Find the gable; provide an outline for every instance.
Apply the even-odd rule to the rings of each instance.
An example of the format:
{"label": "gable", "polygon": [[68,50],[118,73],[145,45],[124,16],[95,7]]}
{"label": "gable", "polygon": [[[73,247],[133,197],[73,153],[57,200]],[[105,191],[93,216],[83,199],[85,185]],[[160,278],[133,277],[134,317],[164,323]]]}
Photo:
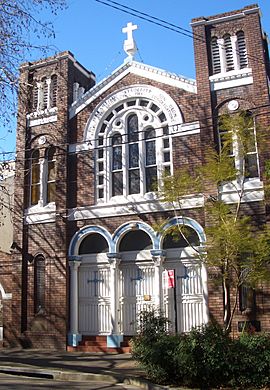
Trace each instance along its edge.
{"label": "gable", "polygon": [[88,105],[122,79],[129,74],[133,74],[139,76],[158,82],[184,90],[193,94],[197,94],[197,88],[195,80],[176,75],[176,74],[167,72],[158,68],[153,67],[133,61],[125,64],[118,68],[108,77],[101,81],[88,91],[79,99],[72,104],[69,110],[69,118],[71,119]]}

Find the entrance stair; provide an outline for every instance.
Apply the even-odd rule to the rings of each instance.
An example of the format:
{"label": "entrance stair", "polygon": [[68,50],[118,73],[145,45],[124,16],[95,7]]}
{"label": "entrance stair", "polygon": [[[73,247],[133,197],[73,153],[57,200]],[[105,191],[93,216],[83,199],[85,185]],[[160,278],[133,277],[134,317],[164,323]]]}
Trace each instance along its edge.
{"label": "entrance stair", "polygon": [[107,336],[83,336],[81,341],[77,347],[74,347],[68,346],[67,350],[70,352],[92,352],[115,353],[130,353],[131,351],[130,343],[129,342],[131,338],[131,336],[124,336],[123,343],[122,341],[120,347],[117,348],[107,347]]}

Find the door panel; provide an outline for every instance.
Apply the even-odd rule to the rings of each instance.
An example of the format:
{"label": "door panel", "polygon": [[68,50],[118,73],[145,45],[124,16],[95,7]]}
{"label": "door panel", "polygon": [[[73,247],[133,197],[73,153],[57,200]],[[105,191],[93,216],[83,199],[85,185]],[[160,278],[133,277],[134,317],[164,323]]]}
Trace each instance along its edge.
{"label": "door panel", "polygon": [[[190,331],[192,327],[200,326],[204,322],[203,315],[203,293],[201,275],[201,268],[198,264],[192,263],[186,263],[185,265],[179,260],[175,261],[168,261],[164,264],[164,268],[168,270],[175,269],[176,300],[177,322],[177,329],[178,333]],[[172,330],[176,330],[175,319],[176,319],[175,312],[175,297],[173,288],[168,289],[165,282],[165,278],[163,278],[164,311],[166,316],[168,317],[172,325]]]}
{"label": "door panel", "polygon": [[138,316],[141,311],[150,310],[154,304],[154,267],[150,265],[135,264],[130,262],[131,263],[121,264],[120,269],[120,329],[123,334],[128,335],[132,335],[136,334]]}
{"label": "door panel", "polygon": [[83,334],[95,335],[102,334],[106,334],[110,333],[111,326],[110,303],[110,268],[102,268],[95,266],[82,266],[79,270],[79,332]]}

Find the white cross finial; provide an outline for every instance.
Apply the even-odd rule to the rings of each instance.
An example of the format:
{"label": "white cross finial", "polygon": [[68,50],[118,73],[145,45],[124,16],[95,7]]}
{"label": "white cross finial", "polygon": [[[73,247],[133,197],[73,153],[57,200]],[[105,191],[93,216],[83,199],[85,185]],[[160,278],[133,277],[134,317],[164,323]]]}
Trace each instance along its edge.
{"label": "white cross finial", "polygon": [[122,28],[122,32],[125,33],[127,33],[127,38],[124,42],[124,50],[128,55],[128,59],[132,61],[133,57],[137,50],[136,44],[133,38],[133,31],[139,28],[138,27],[137,25],[134,25],[130,22],[128,22],[126,27]]}

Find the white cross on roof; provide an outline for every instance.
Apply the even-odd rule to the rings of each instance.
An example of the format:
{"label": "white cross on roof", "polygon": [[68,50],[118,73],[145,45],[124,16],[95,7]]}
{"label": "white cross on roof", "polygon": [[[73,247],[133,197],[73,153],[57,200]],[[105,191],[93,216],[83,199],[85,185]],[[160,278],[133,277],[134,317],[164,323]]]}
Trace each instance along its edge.
{"label": "white cross on roof", "polygon": [[126,27],[122,28],[122,32],[125,33],[127,33],[127,38],[124,42],[124,49],[125,51],[128,55],[128,59],[132,61],[133,57],[137,50],[136,44],[133,38],[133,31],[139,28],[138,27],[137,25],[133,25],[132,22],[128,22]]}

